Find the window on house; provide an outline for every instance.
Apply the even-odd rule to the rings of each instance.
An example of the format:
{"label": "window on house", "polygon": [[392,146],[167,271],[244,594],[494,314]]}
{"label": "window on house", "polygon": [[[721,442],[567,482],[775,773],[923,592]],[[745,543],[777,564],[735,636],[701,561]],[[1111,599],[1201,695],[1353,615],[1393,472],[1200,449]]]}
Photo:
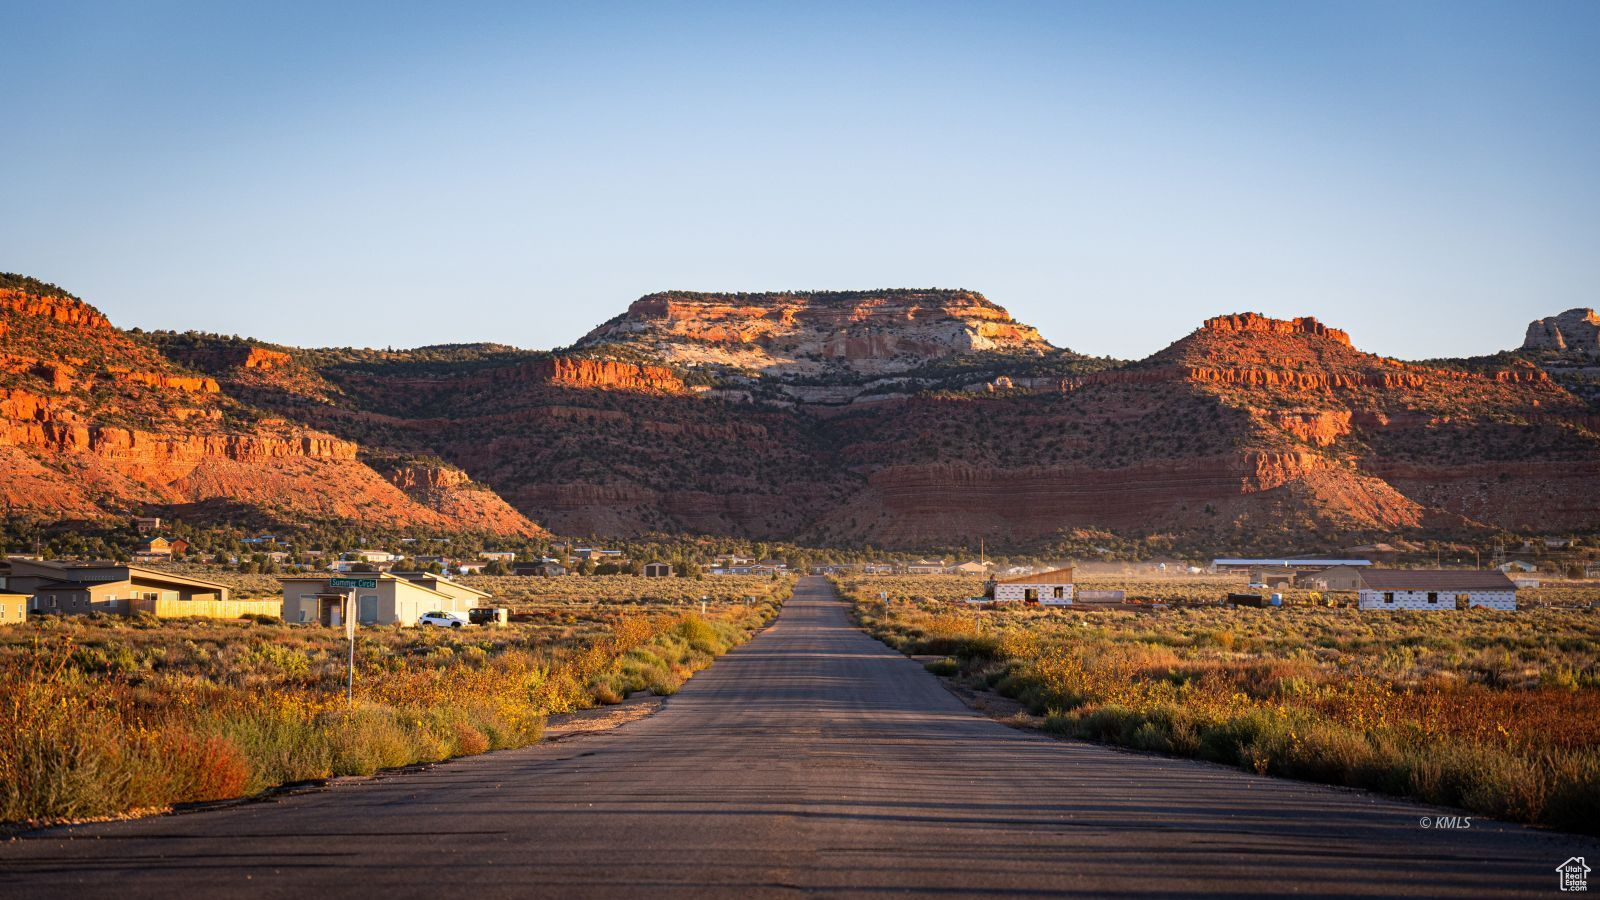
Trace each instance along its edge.
{"label": "window on house", "polygon": [[1036,602],[1039,598],[1039,593],[1037,588],[1030,588],[1025,590],[1025,601],[1032,602]]}
{"label": "window on house", "polygon": [[1433,604],[1438,604],[1438,596],[1437,592],[1428,592],[1427,597],[1428,603]]}
{"label": "window on house", "polygon": [[1383,602],[1391,604],[1395,602],[1395,597],[1394,592],[1385,592],[1383,596]]}
{"label": "window on house", "polygon": [[1064,599],[1064,587],[1060,586],[1056,586],[1053,590],[1053,598],[1058,599]]}

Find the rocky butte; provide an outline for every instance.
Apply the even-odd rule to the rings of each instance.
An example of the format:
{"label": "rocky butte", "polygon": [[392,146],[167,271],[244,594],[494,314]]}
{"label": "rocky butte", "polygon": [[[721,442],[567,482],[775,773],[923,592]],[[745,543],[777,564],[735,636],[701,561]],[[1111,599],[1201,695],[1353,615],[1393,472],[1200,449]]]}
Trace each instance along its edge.
{"label": "rocky butte", "polygon": [[[1347,333],[1307,317],[1281,320],[1246,312],[1213,317],[1147,359],[1118,363],[1060,350],[978,293],[941,290],[646,295],[567,351],[535,352],[486,343],[392,351],[288,348],[201,334],[129,335],[64,291],[13,279],[0,303],[0,499],[40,516],[89,517],[149,509],[304,518],[335,517],[405,527],[605,536],[668,532],[904,548],[1045,546],[1083,528],[1266,547],[1340,542],[1353,535],[1449,535],[1500,529],[1581,530],[1600,526],[1600,402],[1573,391],[1583,367],[1556,368],[1548,349],[1416,364],[1360,352]],[[1566,313],[1529,330],[1582,344],[1584,317]]]}
{"label": "rocky butte", "polygon": [[727,293],[662,292],[639,298],[624,313],[591,331],[576,346],[587,349],[632,348],[678,365],[712,365],[764,374],[809,373],[834,370],[879,374],[906,370],[943,358],[982,351],[1004,350],[1039,353],[1051,349],[1034,328],[1015,321],[1005,310],[974,291],[935,289],[833,292]]}
{"label": "rocky butte", "polygon": [[1593,309],[1575,308],[1555,316],[1536,320],[1529,325],[1523,344],[1524,350],[1544,350],[1585,355],[1600,358],[1600,315]]}

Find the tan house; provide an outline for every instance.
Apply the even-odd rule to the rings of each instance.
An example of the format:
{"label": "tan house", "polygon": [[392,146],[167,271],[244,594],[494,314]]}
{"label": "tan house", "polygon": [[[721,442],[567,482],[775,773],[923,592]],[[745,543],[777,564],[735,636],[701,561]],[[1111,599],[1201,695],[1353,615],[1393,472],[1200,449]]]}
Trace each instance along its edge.
{"label": "tan house", "polygon": [[136,552],[141,555],[153,557],[170,557],[174,552],[170,541],[163,537],[157,536],[141,543]]}
{"label": "tan house", "polygon": [[1319,571],[1301,574],[1297,580],[1298,587],[1320,591],[1355,591],[1361,588],[1361,569],[1348,566],[1334,566]]}
{"label": "tan house", "polygon": [[906,574],[944,574],[948,569],[942,560],[921,559],[906,566]]}
{"label": "tan house", "polygon": [[974,561],[970,561],[951,567],[948,571],[952,574],[972,576],[975,575],[979,576],[987,574],[991,570],[991,565],[987,563]]}
{"label": "tan house", "polygon": [[0,626],[20,624],[25,622],[27,618],[28,606],[31,595],[6,591],[0,591]]}
{"label": "tan house", "polygon": [[331,587],[329,575],[311,575],[283,578],[282,618],[289,623],[319,624],[330,627],[342,625],[344,605],[351,594],[355,595],[358,623],[365,625],[389,625],[414,626],[422,615],[436,611],[453,612],[463,617],[489,595],[439,576],[423,573],[410,573],[408,578],[386,573],[361,576],[375,580],[376,587],[351,590]]}
{"label": "tan house", "polygon": [[147,613],[165,618],[186,617],[235,618],[250,613],[274,614],[276,605],[269,601],[235,601],[227,585],[140,567],[106,562],[83,562],[10,559],[7,589],[31,594],[30,611],[37,613],[82,614],[94,612],[121,614]]}

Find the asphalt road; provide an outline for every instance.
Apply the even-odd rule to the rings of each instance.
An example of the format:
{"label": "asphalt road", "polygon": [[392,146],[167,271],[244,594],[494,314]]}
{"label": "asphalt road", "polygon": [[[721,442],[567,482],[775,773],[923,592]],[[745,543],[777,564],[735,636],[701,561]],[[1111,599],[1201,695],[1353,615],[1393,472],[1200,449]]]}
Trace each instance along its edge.
{"label": "asphalt road", "polygon": [[775,626],[696,677],[657,714],[612,732],[224,809],[48,831],[0,845],[0,897],[324,897],[747,896],[810,893],[1177,895],[1543,895],[1556,890],[1556,866],[1576,854],[1600,868],[1597,842],[1474,819],[1470,830],[1422,829],[1419,819],[1447,812],[1354,792],[1257,777],[1226,768],[1053,739],[1005,727],[971,712],[920,667],[855,630],[825,580],[805,579]]}

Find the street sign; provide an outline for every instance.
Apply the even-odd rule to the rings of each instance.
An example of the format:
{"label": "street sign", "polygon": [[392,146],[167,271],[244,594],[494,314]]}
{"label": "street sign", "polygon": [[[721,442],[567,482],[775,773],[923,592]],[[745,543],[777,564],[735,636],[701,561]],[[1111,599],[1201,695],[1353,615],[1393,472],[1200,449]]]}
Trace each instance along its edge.
{"label": "street sign", "polygon": [[376,589],[378,580],[370,578],[344,578],[334,577],[329,580],[329,587],[334,588],[357,589]]}

